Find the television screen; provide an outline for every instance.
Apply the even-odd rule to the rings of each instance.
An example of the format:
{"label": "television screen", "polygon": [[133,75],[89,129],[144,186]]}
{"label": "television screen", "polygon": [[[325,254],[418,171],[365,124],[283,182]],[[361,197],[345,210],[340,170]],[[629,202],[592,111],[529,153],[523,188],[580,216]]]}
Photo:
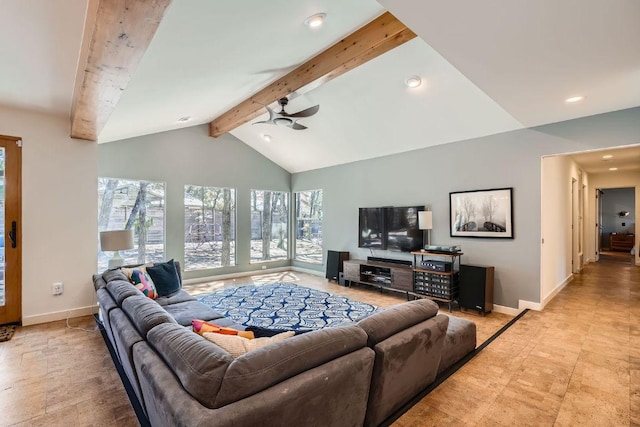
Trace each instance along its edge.
{"label": "television screen", "polygon": [[374,249],[386,249],[384,227],[384,208],[359,208],[359,240],[358,247]]}
{"label": "television screen", "polygon": [[425,209],[422,205],[417,207],[394,207],[385,209],[386,249],[396,251],[414,251],[422,249],[424,244],[423,231],[418,228],[418,212]]}

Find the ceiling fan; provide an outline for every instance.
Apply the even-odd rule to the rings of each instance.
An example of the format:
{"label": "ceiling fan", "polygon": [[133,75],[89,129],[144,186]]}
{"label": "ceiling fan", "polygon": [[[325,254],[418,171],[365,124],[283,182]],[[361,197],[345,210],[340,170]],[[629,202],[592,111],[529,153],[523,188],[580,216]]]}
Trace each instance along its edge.
{"label": "ceiling fan", "polygon": [[295,130],[302,130],[307,129],[307,127],[298,123],[297,120],[301,118],[309,117],[315,114],[319,111],[319,105],[314,106],[292,114],[287,113],[284,108],[288,103],[288,99],[286,97],[278,99],[278,103],[281,107],[281,111],[277,112],[275,111],[266,104],[265,107],[269,113],[269,119],[265,121],[256,122],[252,124],[271,124],[289,127]]}

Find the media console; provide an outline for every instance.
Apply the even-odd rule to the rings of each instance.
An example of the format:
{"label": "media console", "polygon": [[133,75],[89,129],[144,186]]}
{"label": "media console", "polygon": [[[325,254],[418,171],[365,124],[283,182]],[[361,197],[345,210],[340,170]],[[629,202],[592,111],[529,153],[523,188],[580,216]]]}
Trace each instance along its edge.
{"label": "media console", "polygon": [[366,260],[347,260],[343,262],[344,278],[350,285],[352,282],[364,284],[384,289],[406,293],[413,292],[413,270],[411,261],[398,260],[374,257],[370,257]]}

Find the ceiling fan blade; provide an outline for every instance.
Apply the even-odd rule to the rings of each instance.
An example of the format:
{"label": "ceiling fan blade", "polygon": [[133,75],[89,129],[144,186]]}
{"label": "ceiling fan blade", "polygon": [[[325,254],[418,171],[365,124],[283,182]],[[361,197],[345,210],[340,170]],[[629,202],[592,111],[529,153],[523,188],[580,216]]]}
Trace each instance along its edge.
{"label": "ceiling fan blade", "polygon": [[266,121],[261,121],[252,123],[252,125],[259,124],[268,124],[275,125],[275,124],[272,120],[268,120]]}
{"label": "ceiling fan blade", "polygon": [[287,114],[288,117],[298,118],[307,117],[311,116],[315,114],[319,111],[319,105],[318,105],[311,107],[293,114]]}
{"label": "ceiling fan blade", "polygon": [[295,130],[302,130],[307,129],[307,127],[296,122],[294,122],[290,127]]}
{"label": "ceiling fan blade", "polygon": [[267,105],[265,105],[265,107],[269,113],[269,117],[268,121],[270,121],[272,122],[277,115],[273,109],[272,109]]}

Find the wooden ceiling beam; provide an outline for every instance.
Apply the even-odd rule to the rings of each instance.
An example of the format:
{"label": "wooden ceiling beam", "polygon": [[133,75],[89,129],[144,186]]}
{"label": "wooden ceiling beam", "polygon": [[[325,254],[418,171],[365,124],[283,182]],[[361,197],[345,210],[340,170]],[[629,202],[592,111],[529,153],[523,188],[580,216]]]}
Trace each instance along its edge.
{"label": "wooden ceiling beam", "polygon": [[71,116],[71,137],[95,141],[103,128],[136,70],[158,27],[171,0],[89,0],[86,20],[73,100]]}
{"label": "wooden ceiling beam", "polygon": [[389,12],[385,13],[322,52],[212,121],[210,125],[210,136],[217,137],[226,133],[264,113],[263,105],[268,105],[283,97],[307,87],[314,87],[327,82],[412,39],[417,36]]}

